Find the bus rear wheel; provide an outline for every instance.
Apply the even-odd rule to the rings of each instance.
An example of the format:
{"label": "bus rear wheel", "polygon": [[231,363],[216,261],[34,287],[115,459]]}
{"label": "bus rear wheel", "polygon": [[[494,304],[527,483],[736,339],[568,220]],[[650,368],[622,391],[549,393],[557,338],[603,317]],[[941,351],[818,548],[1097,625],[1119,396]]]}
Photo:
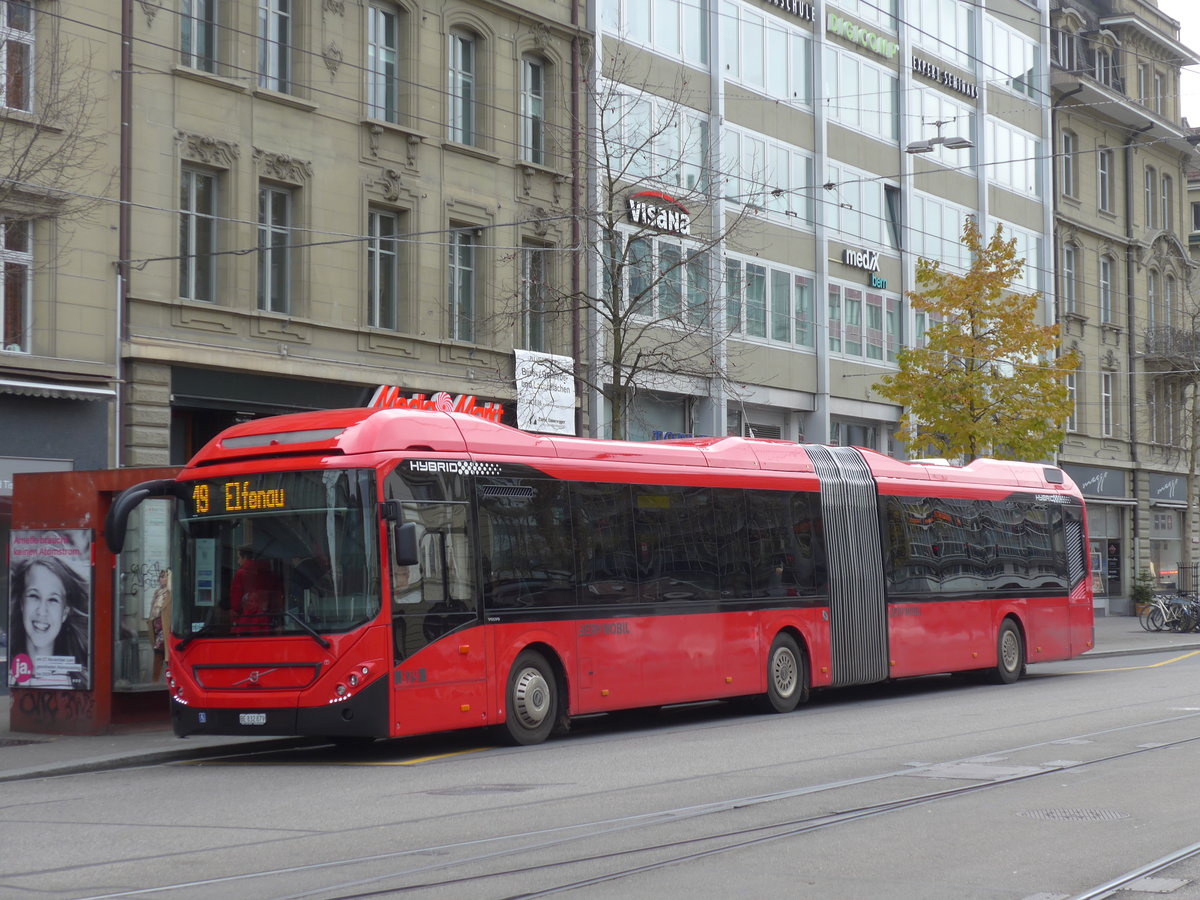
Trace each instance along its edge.
{"label": "bus rear wheel", "polygon": [[997,638],[997,664],[990,674],[992,682],[998,684],[1011,684],[1017,681],[1025,671],[1025,653],[1023,641],[1019,630],[1011,619],[1006,619],[1000,627]]}
{"label": "bus rear wheel", "polygon": [[808,695],[808,676],[805,658],[794,638],[787,633],[780,633],[775,637],[767,658],[767,692],[760,698],[759,705],[764,712],[786,713],[793,711]]}
{"label": "bus rear wheel", "polygon": [[542,742],[549,736],[558,717],[559,697],[557,681],[550,666],[542,654],[532,650],[525,650],[519,655],[513,665],[508,680],[505,728],[508,738],[515,744],[528,745]]}

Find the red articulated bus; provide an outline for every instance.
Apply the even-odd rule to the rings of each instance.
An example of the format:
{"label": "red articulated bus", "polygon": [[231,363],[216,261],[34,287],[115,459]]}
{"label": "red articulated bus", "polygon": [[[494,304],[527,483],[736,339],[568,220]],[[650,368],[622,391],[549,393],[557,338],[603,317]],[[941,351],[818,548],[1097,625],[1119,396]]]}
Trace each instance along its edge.
{"label": "red articulated bus", "polygon": [[981,459],[964,467],[896,461],[868,450],[727,437],[641,443],[533,435],[463,413],[361,408],[260,419],[228,429],[199,452],[175,480],[139,484],[116,498],[104,528],[109,546],[119,553],[130,511],[145,497],[176,497],[174,614],[167,676],[176,733],[393,737],[494,724],[516,743],[536,743],[581,714],[735,697],[755,697],[767,711],[790,712],[815,689],[974,669],[1004,684],[1019,679],[1027,663],[1070,658],[1093,647],[1093,615],[1084,503],[1072,480],[1054,466]]}

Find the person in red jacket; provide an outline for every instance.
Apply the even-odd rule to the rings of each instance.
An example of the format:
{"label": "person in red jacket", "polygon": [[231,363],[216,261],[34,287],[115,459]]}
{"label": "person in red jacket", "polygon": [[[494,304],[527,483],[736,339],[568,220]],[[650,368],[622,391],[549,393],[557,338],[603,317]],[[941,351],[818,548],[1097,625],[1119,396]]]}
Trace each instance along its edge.
{"label": "person in red jacket", "polygon": [[282,610],[283,592],[282,581],[267,561],[255,558],[251,545],[244,545],[237,550],[240,564],[232,579],[230,595],[233,630],[237,632],[265,631],[270,627],[274,618]]}

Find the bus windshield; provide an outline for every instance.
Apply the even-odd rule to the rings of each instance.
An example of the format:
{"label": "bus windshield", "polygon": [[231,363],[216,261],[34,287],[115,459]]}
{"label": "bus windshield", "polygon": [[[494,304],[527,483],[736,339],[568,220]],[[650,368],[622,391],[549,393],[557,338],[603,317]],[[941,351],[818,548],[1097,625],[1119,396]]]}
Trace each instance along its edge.
{"label": "bus windshield", "polygon": [[182,639],[307,634],[324,643],[321,633],[345,632],[373,618],[380,610],[380,587],[373,471],[353,469],[254,474],[186,483],[187,494],[179,520],[177,555],[180,565],[173,615],[173,633]]}

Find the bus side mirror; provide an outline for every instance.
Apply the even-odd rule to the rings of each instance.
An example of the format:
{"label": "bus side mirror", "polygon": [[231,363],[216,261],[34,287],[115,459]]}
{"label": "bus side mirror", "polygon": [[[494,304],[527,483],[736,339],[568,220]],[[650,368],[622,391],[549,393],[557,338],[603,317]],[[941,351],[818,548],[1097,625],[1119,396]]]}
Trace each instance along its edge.
{"label": "bus side mirror", "polygon": [[393,564],[400,566],[410,566],[419,564],[417,527],[416,523],[410,522],[399,524],[395,527],[393,543]]}
{"label": "bus side mirror", "polygon": [[123,548],[129,516],[143,500],[152,497],[172,497],[182,500],[187,498],[187,487],[170,478],[139,483],[121,492],[113,501],[105,517],[104,532],[105,541],[111,553],[119,554]]}

